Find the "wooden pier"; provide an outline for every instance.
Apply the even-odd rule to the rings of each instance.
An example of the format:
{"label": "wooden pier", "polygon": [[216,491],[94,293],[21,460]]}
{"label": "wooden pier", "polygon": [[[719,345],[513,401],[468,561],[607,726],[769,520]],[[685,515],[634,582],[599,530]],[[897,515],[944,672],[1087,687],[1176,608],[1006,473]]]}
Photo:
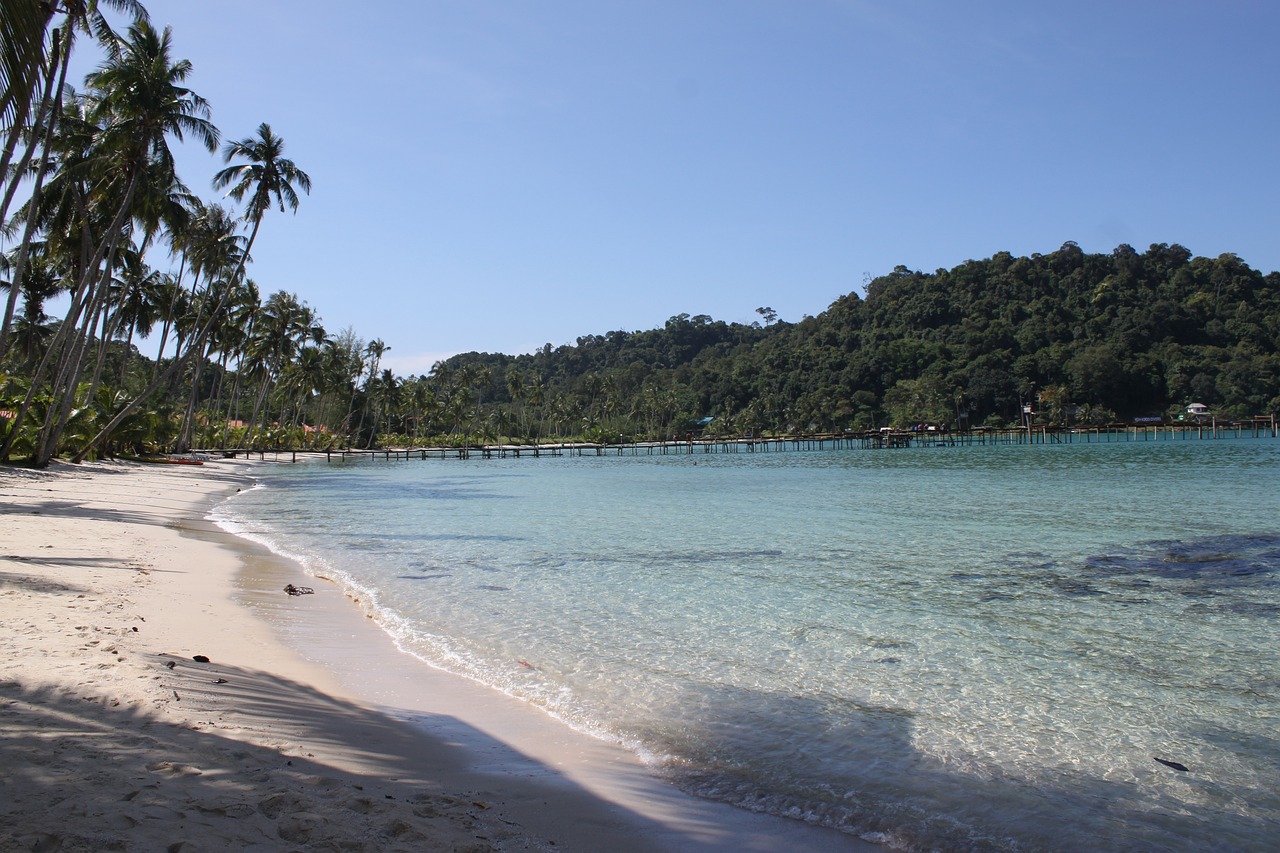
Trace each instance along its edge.
{"label": "wooden pier", "polygon": [[252,452],[263,459],[273,456],[276,461],[296,461],[299,455],[324,458],[330,462],[351,460],[472,459],[607,456],[653,456],[858,449],[879,450],[1014,445],[1190,441],[1279,437],[1277,420],[1273,415],[1226,423],[1197,423],[1115,424],[1102,427],[977,429],[960,432],[925,430],[876,430],[856,432],[759,437],[689,437],[660,441],[624,443],[562,442],[527,444],[480,444],[448,447],[430,446],[398,449]]}

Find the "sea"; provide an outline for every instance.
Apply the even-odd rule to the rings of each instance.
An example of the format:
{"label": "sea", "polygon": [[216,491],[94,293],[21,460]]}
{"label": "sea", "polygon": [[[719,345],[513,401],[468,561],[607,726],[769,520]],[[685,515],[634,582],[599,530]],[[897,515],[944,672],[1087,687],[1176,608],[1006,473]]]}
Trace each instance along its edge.
{"label": "sea", "polygon": [[704,797],[824,825],[906,851],[1267,851],[1280,849],[1280,439],[1241,439],[735,453],[389,461],[379,458],[262,467],[259,484],[218,507],[214,520],[344,585],[404,651],[539,707],[565,724],[625,746],[672,784]]}

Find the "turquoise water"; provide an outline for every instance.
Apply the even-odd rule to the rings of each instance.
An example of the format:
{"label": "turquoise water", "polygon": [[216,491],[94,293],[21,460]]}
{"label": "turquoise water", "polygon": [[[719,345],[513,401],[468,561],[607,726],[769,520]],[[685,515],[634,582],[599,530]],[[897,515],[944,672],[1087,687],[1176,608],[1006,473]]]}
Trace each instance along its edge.
{"label": "turquoise water", "polygon": [[220,521],[348,585],[406,651],[541,706],[570,725],[622,742],[681,787],[746,807],[815,821],[911,850],[1265,850],[1280,843],[1280,440],[1221,441],[676,456],[334,463],[270,467],[262,483],[219,508]]}

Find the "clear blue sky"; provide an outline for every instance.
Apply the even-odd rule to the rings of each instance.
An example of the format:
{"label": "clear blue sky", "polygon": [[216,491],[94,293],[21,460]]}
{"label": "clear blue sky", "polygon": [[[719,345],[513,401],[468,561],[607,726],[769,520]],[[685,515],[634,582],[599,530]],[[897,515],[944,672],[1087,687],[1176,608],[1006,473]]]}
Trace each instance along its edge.
{"label": "clear blue sky", "polygon": [[[1086,2],[907,0],[633,0],[565,0],[356,4],[326,0],[143,0],[157,26],[172,24],[177,55],[195,63],[190,87],[208,99],[225,138],[244,138],[265,120],[287,141],[287,152],[315,181],[296,216],[274,213],[264,222],[250,273],[264,293],[289,289],[316,308],[331,332],[349,326],[392,347],[384,363],[402,374],[425,372],[441,356],[473,350],[517,353],[595,333],[653,328],[679,312],[750,323],[761,305],[794,322],[899,265],[930,271],[999,252],[1050,253],[1070,239],[1089,252],[1175,241],[1206,257],[1232,251],[1265,273],[1280,268],[1280,125],[1280,5],[1269,0]],[[181,176],[205,197],[220,161],[191,144],[179,147]]]}

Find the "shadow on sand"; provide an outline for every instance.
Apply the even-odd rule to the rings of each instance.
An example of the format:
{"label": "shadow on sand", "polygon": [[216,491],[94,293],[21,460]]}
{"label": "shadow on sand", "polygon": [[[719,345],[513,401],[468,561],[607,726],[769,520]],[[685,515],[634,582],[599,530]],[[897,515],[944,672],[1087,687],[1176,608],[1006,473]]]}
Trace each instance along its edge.
{"label": "shadow on sand", "polygon": [[[645,831],[636,815],[617,816],[608,806],[545,767],[530,765],[528,779],[496,778],[488,789],[484,775],[470,770],[464,748],[427,736],[410,724],[263,672],[164,656],[156,657],[156,677],[194,725],[168,722],[166,709],[122,708],[99,685],[83,695],[60,694],[10,681],[0,686],[0,849],[44,850],[75,849],[167,850],[276,849],[338,850],[651,849],[640,840]],[[269,746],[252,746],[236,737],[216,710],[229,702]],[[510,820],[511,813],[529,814],[533,804],[577,820],[559,824],[552,813],[531,825]],[[482,749],[491,757],[510,748],[489,739]],[[509,754],[501,763],[518,765],[521,757]],[[350,772],[329,763],[339,755]]]}

